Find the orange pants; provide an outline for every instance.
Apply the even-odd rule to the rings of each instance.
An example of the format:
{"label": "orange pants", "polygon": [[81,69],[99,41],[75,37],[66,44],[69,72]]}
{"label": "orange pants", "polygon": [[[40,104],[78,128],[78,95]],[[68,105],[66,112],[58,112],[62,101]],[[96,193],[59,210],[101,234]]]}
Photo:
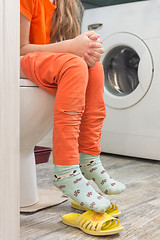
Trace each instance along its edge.
{"label": "orange pants", "polygon": [[79,164],[79,152],[87,153],[95,156],[99,155],[101,151],[100,142],[103,122],[106,116],[106,109],[103,96],[104,92],[104,76],[102,64],[98,61],[94,67],[88,68],[86,62],[81,58],[72,54],[52,53],[44,52],[46,53],[30,53],[24,56],[21,60],[21,67],[25,75],[42,89],[51,94],[56,95],[55,99],[54,108],[53,148],[53,164],[66,165]]}

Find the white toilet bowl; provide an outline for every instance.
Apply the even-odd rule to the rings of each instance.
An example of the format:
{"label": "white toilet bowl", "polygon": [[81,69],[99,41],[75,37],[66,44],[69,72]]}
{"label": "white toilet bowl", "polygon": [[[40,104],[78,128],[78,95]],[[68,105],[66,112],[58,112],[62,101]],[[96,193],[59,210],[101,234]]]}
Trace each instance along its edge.
{"label": "white toilet bowl", "polygon": [[34,148],[37,143],[48,133],[53,126],[53,110],[55,97],[47,93],[42,90],[36,85],[29,80],[25,79],[20,79],[20,206],[23,207],[30,206],[38,202],[37,182],[36,177],[36,169],[34,152]]}

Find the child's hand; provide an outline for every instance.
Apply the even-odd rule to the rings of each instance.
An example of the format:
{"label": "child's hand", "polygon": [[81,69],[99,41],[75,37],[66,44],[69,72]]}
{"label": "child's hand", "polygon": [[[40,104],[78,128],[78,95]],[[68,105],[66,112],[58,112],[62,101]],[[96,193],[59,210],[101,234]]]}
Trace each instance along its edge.
{"label": "child's hand", "polygon": [[89,49],[93,49],[102,48],[102,45],[100,41],[98,41],[99,35],[98,35],[92,31],[88,32],[81,34],[73,39],[70,40],[71,43],[70,46],[69,52],[73,52],[72,53],[81,57],[84,57],[84,55]]}
{"label": "child's hand", "polygon": [[97,48],[99,49],[94,50],[96,49],[91,50],[93,49],[90,49],[85,53],[83,58],[86,62],[89,67],[95,66],[94,65],[95,63],[99,61],[100,61],[102,55],[104,51],[105,50],[101,49]]}
{"label": "child's hand", "polygon": [[[89,38],[92,40],[94,40],[94,42],[89,43],[90,48],[84,55],[84,59],[89,67],[95,66],[94,65],[95,63],[99,61],[100,61],[101,57],[104,52],[104,49],[102,47],[102,41],[103,40],[99,39],[99,35],[95,33],[96,34],[91,35]],[[100,43],[101,45],[101,46],[98,44],[96,43]]]}
{"label": "child's hand", "polygon": [[102,47],[102,41],[103,40],[99,39],[99,35],[94,32],[95,31],[91,31],[82,34],[71,40],[71,47],[70,52],[81,57],[85,60],[89,67],[90,67],[94,66],[95,62],[99,61],[101,57],[101,56],[104,51]]}

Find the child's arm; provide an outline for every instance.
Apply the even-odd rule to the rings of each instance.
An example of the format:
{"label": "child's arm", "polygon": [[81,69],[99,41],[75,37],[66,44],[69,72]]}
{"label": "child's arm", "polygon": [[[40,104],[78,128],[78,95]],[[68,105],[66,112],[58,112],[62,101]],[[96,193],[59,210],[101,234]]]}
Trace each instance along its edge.
{"label": "child's arm", "polygon": [[85,53],[90,50],[93,53],[89,54],[94,56],[92,57],[88,55],[86,61],[89,66],[93,66],[95,62],[99,60],[103,51],[101,42],[97,42],[98,37],[94,32],[90,32],[84,33],[71,40],[66,40],[61,42],[49,44],[41,45],[34,44],[30,44],[29,40],[30,26],[30,22],[26,17],[21,14],[20,17],[20,54],[21,56],[32,52],[51,52],[66,53],[70,53],[86,58]]}

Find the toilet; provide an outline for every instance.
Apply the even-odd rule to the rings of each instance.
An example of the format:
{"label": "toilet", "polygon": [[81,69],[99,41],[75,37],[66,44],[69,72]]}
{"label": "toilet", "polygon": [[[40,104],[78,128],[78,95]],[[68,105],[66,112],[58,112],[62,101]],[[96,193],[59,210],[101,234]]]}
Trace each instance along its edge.
{"label": "toilet", "polygon": [[20,207],[27,207],[37,203],[38,201],[37,181],[36,176],[36,169],[34,152],[34,148],[37,143],[46,136],[48,132],[52,129],[53,125],[53,112],[55,97],[49,94],[42,90],[36,85],[28,79],[20,79]]}

